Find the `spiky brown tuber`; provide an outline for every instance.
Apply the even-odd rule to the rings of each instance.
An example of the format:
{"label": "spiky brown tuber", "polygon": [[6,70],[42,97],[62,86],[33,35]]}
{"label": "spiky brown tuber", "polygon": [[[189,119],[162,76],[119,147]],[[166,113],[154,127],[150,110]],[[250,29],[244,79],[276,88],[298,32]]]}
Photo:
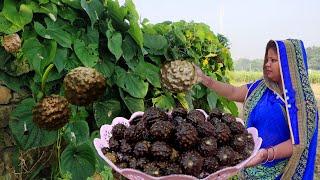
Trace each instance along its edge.
{"label": "spiky brown tuber", "polygon": [[232,148],[228,146],[223,146],[225,147],[221,147],[218,151],[217,156],[221,165],[230,165],[235,164],[235,152]]}
{"label": "spiky brown tuber", "polygon": [[162,109],[155,107],[151,107],[147,109],[144,113],[142,117],[143,120],[146,121],[148,128],[150,128],[154,122],[155,123],[157,121],[164,120],[162,121],[166,121],[168,120],[168,116]]}
{"label": "spiky brown tuber", "polygon": [[216,129],[216,135],[218,142],[222,144],[225,143],[230,140],[231,136],[232,136],[230,128],[224,123],[217,123],[215,127]]}
{"label": "spiky brown tuber", "polygon": [[177,131],[175,135],[177,143],[178,143],[180,149],[189,149],[193,147],[198,141],[199,140],[198,133],[195,127],[190,123],[181,123],[177,128],[176,127]]}
{"label": "spiky brown tuber", "polygon": [[52,95],[42,99],[33,109],[32,114],[33,112],[33,121],[41,128],[48,130],[56,130],[62,127],[66,124],[68,123],[71,113],[68,102],[64,97],[56,95]]}
{"label": "spiky brown tuber", "polygon": [[113,137],[118,140],[120,140],[124,138],[124,132],[127,128],[125,125],[121,124],[116,124],[112,129],[111,134],[112,132],[112,137]]}
{"label": "spiky brown tuber", "polygon": [[172,153],[172,148],[164,142],[160,141],[157,141],[153,143],[151,147],[151,152],[154,158],[162,160],[166,160],[169,159]]}
{"label": "spiky brown tuber", "polygon": [[200,156],[200,154],[194,151],[189,151],[191,152],[187,152],[184,154],[183,155],[181,159],[181,163],[180,164],[182,168],[184,173],[198,177],[200,174],[202,170],[204,161],[204,158]]}
{"label": "spiky brown tuber", "polygon": [[168,63],[164,65],[161,69],[161,79],[163,87],[173,92],[181,92],[189,90],[192,86],[192,85],[196,83],[197,79],[197,76],[193,64],[187,61],[177,60]]}
{"label": "spiky brown tuber", "polygon": [[215,155],[218,149],[217,142],[215,138],[213,137],[206,137],[202,139],[201,138],[200,145],[199,144],[198,149],[201,155],[204,156],[211,156]]}
{"label": "spiky brown tuber", "polygon": [[174,129],[174,125],[169,121],[157,121],[152,125],[150,129],[150,133],[154,139],[160,140],[164,140],[165,141],[169,139],[172,135]]}
{"label": "spiky brown tuber", "polygon": [[64,80],[64,84],[66,97],[70,103],[75,105],[84,106],[89,104],[95,101],[101,96],[104,94],[106,86],[105,79],[102,74],[101,74],[96,70],[92,68],[84,67],[79,67],[72,70],[65,76]]}
{"label": "spiky brown tuber", "polygon": [[192,123],[195,127],[196,125],[197,127],[198,123],[205,122],[206,119],[204,114],[200,111],[195,109],[193,110],[191,110],[188,114],[186,118],[188,123],[189,122]]}
{"label": "spiky brown tuber", "polygon": [[18,52],[21,47],[21,40],[18,34],[14,33],[16,34],[6,35],[3,37],[3,45],[5,50],[10,53],[14,53]]}

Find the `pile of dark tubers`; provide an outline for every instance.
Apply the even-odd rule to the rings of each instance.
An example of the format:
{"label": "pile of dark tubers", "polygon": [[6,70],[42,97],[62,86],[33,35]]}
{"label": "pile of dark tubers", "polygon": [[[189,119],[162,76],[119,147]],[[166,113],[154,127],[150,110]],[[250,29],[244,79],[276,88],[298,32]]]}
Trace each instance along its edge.
{"label": "pile of dark tubers", "polygon": [[237,121],[235,117],[228,113],[224,113],[217,109],[212,110],[207,118],[200,110],[195,110],[187,111],[181,107],[173,109],[170,115],[158,108],[150,107],[142,116],[131,119],[129,128],[122,124],[116,124],[111,131],[112,136],[109,140],[109,147],[103,148],[102,151],[107,158],[119,168],[131,168],[136,169],[155,177],[171,175],[172,174],[182,174],[191,175],[200,178],[204,178],[213,173],[221,169],[235,165],[246,159],[251,155],[254,148],[254,143],[252,135],[246,129],[242,123]]}

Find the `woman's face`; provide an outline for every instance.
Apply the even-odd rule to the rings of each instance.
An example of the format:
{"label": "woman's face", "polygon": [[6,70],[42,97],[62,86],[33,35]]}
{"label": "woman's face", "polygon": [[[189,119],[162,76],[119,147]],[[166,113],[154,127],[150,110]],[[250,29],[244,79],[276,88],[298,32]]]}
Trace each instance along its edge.
{"label": "woman's face", "polygon": [[264,69],[265,69],[266,76],[273,81],[278,82],[280,82],[281,78],[280,71],[279,62],[277,53],[274,49],[270,48],[269,48],[267,52],[267,58]]}

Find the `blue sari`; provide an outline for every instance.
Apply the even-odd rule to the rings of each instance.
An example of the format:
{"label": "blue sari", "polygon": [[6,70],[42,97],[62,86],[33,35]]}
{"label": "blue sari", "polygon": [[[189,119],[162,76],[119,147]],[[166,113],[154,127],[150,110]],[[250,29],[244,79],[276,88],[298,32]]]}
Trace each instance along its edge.
{"label": "blue sari", "polygon": [[285,141],[291,138],[293,145],[293,153],[291,157],[287,159],[278,159],[270,162],[246,169],[242,172],[242,176],[246,179],[313,179],[315,164],[318,128],[318,113],[315,98],[310,86],[308,79],[307,67],[307,59],[304,47],[302,41],[296,40],[287,40],[283,41],[274,41],[277,47],[284,93],[281,92],[277,84],[269,80],[265,75],[263,79],[248,85],[248,92],[244,107],[244,117],[247,127],[254,127],[258,129],[259,135],[263,140],[261,148],[269,148]]}

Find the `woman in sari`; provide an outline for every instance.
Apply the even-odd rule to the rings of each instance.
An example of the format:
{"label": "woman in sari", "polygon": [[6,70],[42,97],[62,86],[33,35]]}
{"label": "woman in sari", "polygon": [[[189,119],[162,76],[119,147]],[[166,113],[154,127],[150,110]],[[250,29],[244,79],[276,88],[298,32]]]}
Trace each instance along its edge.
{"label": "woman in sari", "polygon": [[245,169],[241,171],[241,177],[247,179],[313,179],[314,173],[316,153],[318,128],[318,113],[315,98],[309,83],[308,76],[307,56],[302,41],[290,39],[282,41],[269,41],[266,48],[263,70],[263,79],[257,81],[240,87],[236,87],[231,85],[214,80],[203,73],[200,68],[196,67],[200,82],[220,95],[225,97],[230,100],[244,103],[244,119],[247,127],[255,127],[258,131],[259,135],[263,140],[261,147],[256,156],[247,164]]}

